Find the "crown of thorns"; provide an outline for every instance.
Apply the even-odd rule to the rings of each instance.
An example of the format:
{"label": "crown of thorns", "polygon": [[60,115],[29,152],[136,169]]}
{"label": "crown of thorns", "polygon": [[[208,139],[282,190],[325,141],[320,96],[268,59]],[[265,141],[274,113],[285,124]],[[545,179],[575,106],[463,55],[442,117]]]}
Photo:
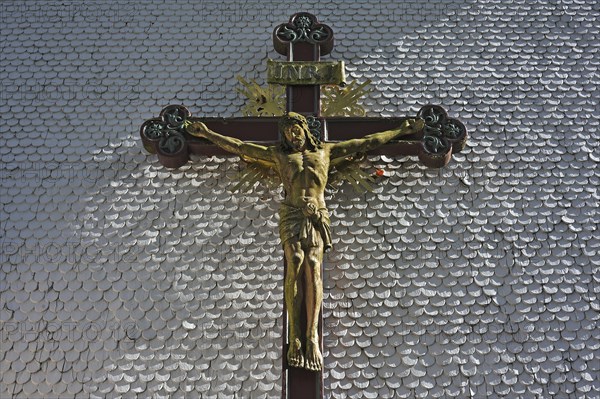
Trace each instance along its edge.
{"label": "crown of thorns", "polygon": [[302,115],[298,113],[293,112],[289,112],[279,120],[279,129],[282,130],[286,127],[291,125],[298,124],[307,132],[309,132],[309,128],[307,118]]}

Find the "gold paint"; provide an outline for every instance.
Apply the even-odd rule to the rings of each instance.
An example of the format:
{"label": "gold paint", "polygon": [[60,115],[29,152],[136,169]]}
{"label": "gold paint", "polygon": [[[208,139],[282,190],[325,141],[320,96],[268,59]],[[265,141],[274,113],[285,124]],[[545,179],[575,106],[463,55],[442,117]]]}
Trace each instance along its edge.
{"label": "gold paint", "polygon": [[242,110],[243,116],[282,116],[285,112],[285,87],[274,85],[267,85],[267,87],[262,87],[253,79],[250,83],[240,76],[236,77],[243,87],[235,90],[246,96],[248,100]]}
{"label": "gold paint", "polygon": [[233,192],[243,192],[248,191],[253,188],[259,183],[263,183],[270,189],[274,189],[280,185],[281,181],[275,170],[275,163],[248,157],[242,155],[240,157],[245,163],[245,167],[241,170],[237,179],[238,183],[230,190]]}
{"label": "gold paint", "polygon": [[331,85],[323,87],[321,92],[322,98],[321,114],[326,117],[335,116],[364,116],[366,112],[363,106],[357,102],[373,90],[366,87],[372,82],[368,80],[361,84],[354,80],[344,87]]}
{"label": "gold paint", "polygon": [[276,61],[269,59],[267,62],[267,82],[271,84],[290,85],[322,85],[326,84],[341,85],[345,85],[345,71],[343,61],[330,61],[326,62],[318,61]]}
{"label": "gold paint", "polygon": [[[368,80],[359,85],[356,80],[351,82],[344,87],[332,85],[322,86],[321,115],[326,117],[333,116],[364,116],[366,113],[364,107],[358,103],[362,98],[373,90],[367,87],[372,82]],[[236,88],[237,91],[247,97],[247,101],[242,110],[243,116],[282,116],[285,112],[285,88],[278,85],[273,85],[261,86],[254,80],[249,82],[239,76],[237,78],[243,86],[243,88]]]}
{"label": "gold paint", "polygon": [[[249,160],[255,160],[275,170],[283,185],[285,196],[279,211],[280,221],[279,232],[287,263],[287,270],[284,283],[284,293],[289,323],[288,335],[289,349],[287,355],[288,365],[315,371],[321,370],[323,361],[319,346],[318,323],[323,294],[321,274],[323,251],[331,247],[330,223],[325,201],[325,190],[332,167],[343,168],[343,163],[360,161],[360,153],[365,153],[401,136],[422,131],[424,120],[407,120],[396,129],[367,135],[362,138],[333,143],[320,143],[308,131],[306,117],[292,112],[281,118],[280,127],[283,142],[268,147],[222,135],[209,129],[201,122],[188,123],[185,127],[189,134],[206,139],[225,150]],[[300,326],[300,313],[303,302],[307,310],[307,330],[302,332]]]}
{"label": "gold paint", "polygon": [[331,161],[331,170],[329,174],[328,187],[333,188],[340,185],[345,181],[349,182],[356,192],[360,194],[373,191],[373,187],[372,185],[375,181],[371,174],[365,170],[371,166],[367,160],[365,154],[357,154],[349,157],[335,159]]}

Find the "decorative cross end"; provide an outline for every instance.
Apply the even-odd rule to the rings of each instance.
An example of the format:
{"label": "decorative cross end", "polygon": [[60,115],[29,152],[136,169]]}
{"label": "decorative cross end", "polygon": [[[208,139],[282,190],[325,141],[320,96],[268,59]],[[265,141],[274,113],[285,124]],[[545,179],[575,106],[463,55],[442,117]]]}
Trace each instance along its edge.
{"label": "decorative cross end", "polygon": [[[193,118],[189,110],[181,105],[169,105],[161,111],[158,118],[149,119],[142,124],[140,131],[141,138],[146,150],[157,155],[160,163],[169,168],[179,168],[188,162],[190,154],[205,155],[224,154],[207,141],[191,136],[185,130],[185,122],[203,121],[210,128],[222,131],[229,130],[235,135],[237,125],[245,124],[244,128],[236,131],[247,131],[258,143],[276,142],[279,138],[277,126],[278,117],[242,118],[232,118],[228,120],[217,118]],[[423,164],[432,168],[440,168],[448,164],[452,154],[460,152],[465,146],[467,138],[467,131],[463,123],[456,119],[448,117],[447,112],[439,105],[426,105],[420,109],[416,117],[425,120],[425,128],[420,136],[407,136],[389,143],[373,153],[392,155],[416,155]],[[410,118],[324,118],[308,117],[310,131],[322,141],[337,141],[353,137],[342,137],[341,133],[346,133],[350,130],[356,131],[356,137],[361,137],[373,131],[397,128],[405,120]],[[363,126],[367,129],[363,132],[357,131]],[[249,137],[237,137],[246,141]]]}
{"label": "decorative cross end", "polygon": [[273,36],[273,41],[275,49],[279,54],[288,55],[290,44],[303,43],[313,44],[319,46],[321,55],[327,55],[332,51],[334,43],[333,31],[329,26],[319,23],[316,16],[302,11],[291,16],[289,22],[279,25],[274,29]]}
{"label": "decorative cross end", "polygon": [[447,113],[441,106],[435,105],[428,105],[421,108],[417,115],[420,118],[424,119],[425,123],[424,133],[421,142],[421,148],[418,155],[421,162],[428,167],[436,168],[440,168],[448,164],[451,158],[452,153],[457,153],[463,150],[466,144],[467,136],[467,130],[463,123],[456,119],[448,117]]}
{"label": "decorative cross end", "polygon": [[160,163],[164,166],[170,168],[177,168],[184,165],[189,159],[188,144],[186,138],[185,123],[191,115],[188,109],[180,105],[169,105],[162,110],[158,118],[149,119],[142,124],[140,131],[141,137],[144,147],[148,152],[157,154]]}

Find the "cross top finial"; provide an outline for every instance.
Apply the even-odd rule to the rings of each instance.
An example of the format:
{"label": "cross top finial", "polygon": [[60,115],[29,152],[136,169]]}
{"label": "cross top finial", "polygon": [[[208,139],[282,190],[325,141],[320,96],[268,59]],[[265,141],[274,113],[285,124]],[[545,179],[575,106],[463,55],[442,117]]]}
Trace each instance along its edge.
{"label": "cross top finial", "polygon": [[333,48],[333,30],[328,26],[319,22],[315,15],[305,12],[300,12],[291,16],[288,23],[280,24],[274,29],[273,36],[274,47],[277,52],[283,55],[287,55],[289,46],[299,43],[306,43],[319,46],[321,55],[329,54]]}

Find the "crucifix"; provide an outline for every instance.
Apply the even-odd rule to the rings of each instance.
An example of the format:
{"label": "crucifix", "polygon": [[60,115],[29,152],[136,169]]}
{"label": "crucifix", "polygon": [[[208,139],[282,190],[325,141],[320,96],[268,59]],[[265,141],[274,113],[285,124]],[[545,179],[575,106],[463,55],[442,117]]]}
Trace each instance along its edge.
{"label": "crucifix", "polygon": [[188,109],[180,105],[170,105],[163,109],[158,117],[145,121],[140,132],[146,150],[157,154],[162,165],[169,168],[178,168],[189,160],[189,154],[212,155],[237,155],[247,162],[259,164],[275,171],[284,189],[284,199],[280,206],[280,237],[285,257],[283,370],[282,385],[284,398],[315,398],[323,396],[322,371],[322,308],[323,286],[321,278],[323,254],[331,245],[330,221],[324,194],[329,175],[341,161],[352,162],[358,154],[416,155],[425,166],[440,168],[449,162],[451,155],[464,147],[467,135],[465,126],[459,121],[449,117],[441,106],[427,104],[413,117],[376,118],[356,117],[321,117],[320,90],[322,84],[344,84],[343,62],[320,62],[320,56],[329,54],[333,48],[333,32],[330,27],[319,22],[314,15],[305,12],[292,15],[289,21],[276,27],[272,35],[275,51],[288,57],[286,62],[268,61],[268,82],[286,85],[286,113],[283,117],[203,118],[192,117]]}

